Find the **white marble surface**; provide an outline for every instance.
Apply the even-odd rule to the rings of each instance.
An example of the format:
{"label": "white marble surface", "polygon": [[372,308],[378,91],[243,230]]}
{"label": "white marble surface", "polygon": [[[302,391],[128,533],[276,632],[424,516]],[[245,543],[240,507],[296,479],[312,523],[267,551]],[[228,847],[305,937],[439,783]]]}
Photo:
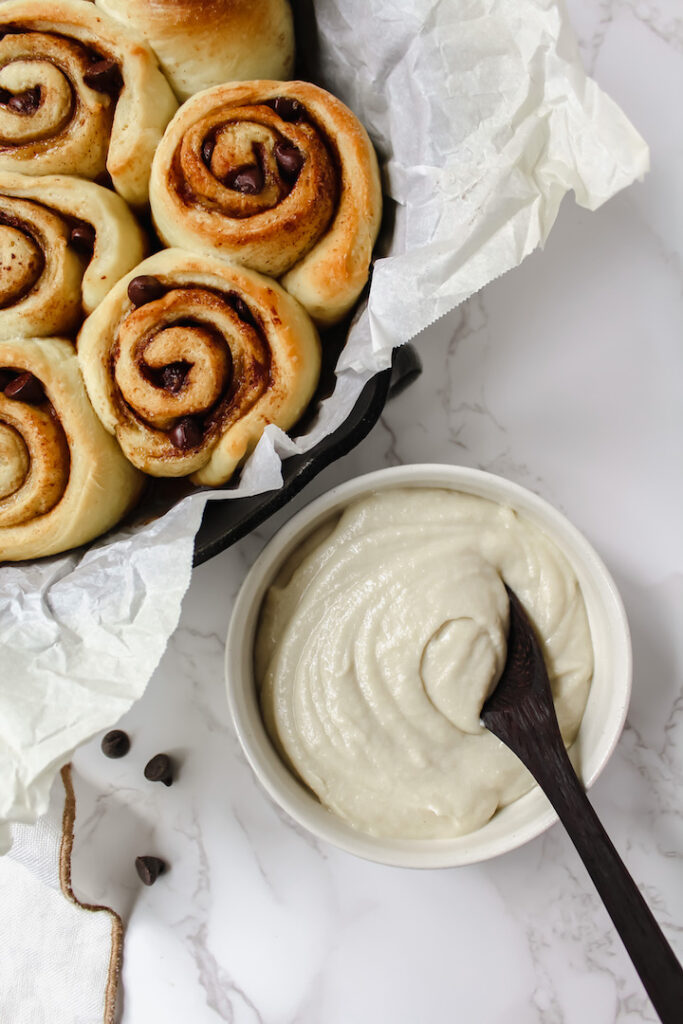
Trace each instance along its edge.
{"label": "white marble surface", "polygon": [[[195,573],[177,632],[144,698],[122,722],[134,741],[130,755],[119,762],[104,759],[95,740],[74,759],[78,804],[74,883],[82,897],[111,903],[127,920],[121,1017],[124,1024],[257,1024],[437,1024],[454,1019],[469,1024],[623,1024],[657,1019],[567,837],[558,826],[526,847],[482,866],[422,873],[374,866],[313,842],[272,805],[251,776],[229,723],[223,684],[223,646],[232,600],[248,567],[284,515]],[[678,0],[570,0],[570,9],[587,65],[602,86],[620,103],[653,148],[650,177],[592,215],[566,201],[546,249],[488,288],[420,339],[425,371],[417,384],[387,409],[381,422],[362,446],[319,477],[286,513],[343,479],[383,466],[414,461],[456,462],[501,473],[536,491],[562,509],[597,547],[620,586],[633,631],[635,679],[628,725],[616,753],[592,792],[595,806],[675,947],[683,954],[681,775],[683,771],[682,663],[683,549],[681,243],[683,239],[681,98],[683,94],[683,28]],[[171,789],[143,781],[145,760],[161,749],[176,756],[180,776]],[[139,853],[158,853],[172,865],[169,873],[147,890],[139,884],[132,862]]]}

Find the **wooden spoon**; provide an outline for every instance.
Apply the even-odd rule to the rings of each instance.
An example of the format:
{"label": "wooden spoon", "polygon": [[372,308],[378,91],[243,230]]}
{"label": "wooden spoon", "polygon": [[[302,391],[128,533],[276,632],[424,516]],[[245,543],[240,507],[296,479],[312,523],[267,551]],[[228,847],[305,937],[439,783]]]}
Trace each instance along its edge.
{"label": "wooden spoon", "polygon": [[506,587],[510,603],[510,621],[506,664],[495,691],[484,705],[481,717],[485,726],[511,749],[527,767],[547,796],[561,820],[585,865],[663,1024],[681,1024],[683,1020],[683,970],[636,885],[604,830],[575,773],[565,749],[558,725],[542,651],[525,611],[513,591]]}

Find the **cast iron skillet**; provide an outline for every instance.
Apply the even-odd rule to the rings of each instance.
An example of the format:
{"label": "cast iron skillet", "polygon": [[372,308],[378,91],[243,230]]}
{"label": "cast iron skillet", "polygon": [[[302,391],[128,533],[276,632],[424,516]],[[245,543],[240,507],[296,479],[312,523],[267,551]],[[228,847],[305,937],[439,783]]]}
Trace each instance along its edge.
{"label": "cast iron skillet", "polygon": [[394,351],[392,367],[378,374],[366,384],[350,415],[338,429],[306,454],[289,458],[283,464],[283,486],[277,490],[254,496],[232,500],[209,501],[205,508],[203,519],[195,540],[194,565],[199,565],[218,554],[246,535],[279,510],[298,493],[319,473],[330,464],[353,449],[369,432],[378,420],[387,401],[406,389],[421,373],[421,361],[416,351],[408,344]]}
{"label": "cast iron skillet", "polygon": [[[231,500],[209,501],[206,506],[201,526],[195,540],[194,565],[202,564],[236,542],[277,512],[327,466],[353,449],[369,432],[379,418],[386,402],[408,386],[421,373],[421,362],[415,350],[409,344],[395,350],[391,368],[377,375],[366,385],[349,417],[336,431],[305,455],[289,458],[283,464],[283,486],[277,490],[253,497]],[[297,64],[294,76],[326,86],[319,74],[320,66],[318,31],[313,0],[292,0],[297,46]],[[334,382],[334,366],[348,334],[348,321],[326,332],[323,353],[323,369],[319,391],[312,401],[313,409],[318,400],[330,392]],[[382,227],[378,252],[381,247],[381,237],[390,235],[393,216],[393,205],[385,195]]]}

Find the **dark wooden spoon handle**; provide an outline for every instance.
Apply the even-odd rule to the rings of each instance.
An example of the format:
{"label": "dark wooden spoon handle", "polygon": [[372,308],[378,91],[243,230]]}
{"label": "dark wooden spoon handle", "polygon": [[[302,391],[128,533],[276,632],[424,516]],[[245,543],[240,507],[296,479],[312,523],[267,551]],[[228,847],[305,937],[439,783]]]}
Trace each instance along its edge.
{"label": "dark wooden spoon handle", "polygon": [[[509,739],[493,729],[517,754],[534,776],[552,804],[583,861],[663,1024],[680,1024],[683,1019],[683,970],[639,890],[604,829],[576,775],[565,749],[554,713],[555,729],[550,728],[547,720],[542,721],[543,745],[533,738],[541,722],[531,720],[524,726],[517,726]],[[529,718],[536,718],[540,709],[527,707]]]}

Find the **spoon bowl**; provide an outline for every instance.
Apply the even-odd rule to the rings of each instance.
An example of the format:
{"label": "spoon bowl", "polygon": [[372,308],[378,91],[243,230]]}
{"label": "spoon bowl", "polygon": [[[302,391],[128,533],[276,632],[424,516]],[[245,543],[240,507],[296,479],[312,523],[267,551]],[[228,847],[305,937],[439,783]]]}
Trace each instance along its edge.
{"label": "spoon bowl", "polygon": [[567,558],[578,580],[587,610],[596,667],[581,727],[573,748],[585,785],[591,785],[607,763],[622,730],[630,695],[631,655],[628,625],[618,590],[603,563],[583,535],[555,508],[532,492],[500,476],[461,466],[423,464],[394,467],[355,478],[325,493],[297,514],[276,534],[250,569],[235,604],[226,646],[226,677],[229,703],[237,734],[253,770],[273,800],[313,837],[364,858],[384,864],[416,868],[445,868],[477,863],[513,850],[544,832],[557,818],[538,786],[498,812],[478,831],[449,839],[389,839],[362,833],[326,809],[284,766],[263,725],[254,675],[254,640],[262,598],[289,557],[312,533],[352,501],[374,492],[397,487],[433,487],[469,493],[510,507],[540,528]]}

